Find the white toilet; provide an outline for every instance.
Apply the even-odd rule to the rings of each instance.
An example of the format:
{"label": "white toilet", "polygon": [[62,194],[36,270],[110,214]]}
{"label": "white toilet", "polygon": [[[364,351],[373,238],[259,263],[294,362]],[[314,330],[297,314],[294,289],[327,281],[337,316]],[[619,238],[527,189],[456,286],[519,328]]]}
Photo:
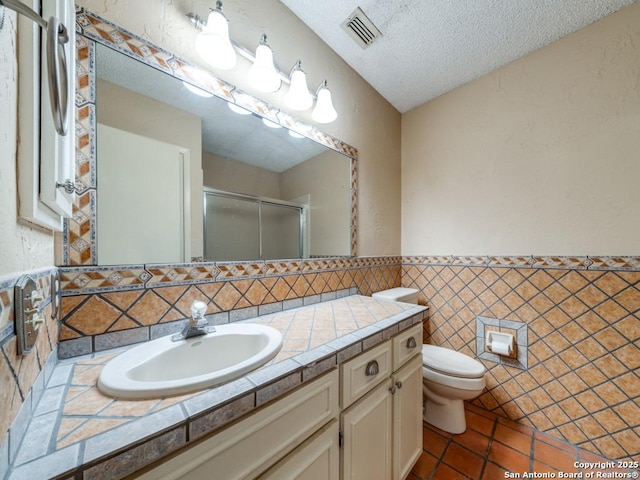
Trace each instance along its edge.
{"label": "white toilet", "polygon": [[[432,345],[423,345],[422,349],[423,365],[423,389],[425,400],[425,407],[424,420],[444,431],[456,434],[463,433],[466,429],[466,424],[464,406],[464,400],[470,400],[480,395],[486,385],[485,374],[486,370],[482,364],[466,355],[450,349]],[[414,289],[404,288],[396,288],[375,293],[371,296],[378,298],[409,303],[417,303],[418,291]]]}

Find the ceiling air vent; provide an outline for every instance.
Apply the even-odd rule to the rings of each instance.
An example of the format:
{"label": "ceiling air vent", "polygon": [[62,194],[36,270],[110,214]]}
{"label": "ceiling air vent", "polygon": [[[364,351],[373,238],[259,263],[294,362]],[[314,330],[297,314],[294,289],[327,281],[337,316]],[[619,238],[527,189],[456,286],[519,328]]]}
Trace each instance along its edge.
{"label": "ceiling air vent", "polygon": [[364,13],[359,6],[341,25],[342,27],[361,48],[365,49],[371,45],[376,39],[382,35],[378,29]]}

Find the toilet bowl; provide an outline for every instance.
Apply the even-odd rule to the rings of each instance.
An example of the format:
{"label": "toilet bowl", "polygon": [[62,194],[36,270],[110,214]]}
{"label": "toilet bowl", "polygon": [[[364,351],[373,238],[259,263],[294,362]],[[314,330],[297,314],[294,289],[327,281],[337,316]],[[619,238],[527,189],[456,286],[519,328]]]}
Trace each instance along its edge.
{"label": "toilet bowl", "polygon": [[[466,429],[466,423],[464,407],[464,400],[470,400],[480,395],[486,385],[485,374],[486,370],[481,363],[462,353],[446,348],[433,345],[422,345],[423,369],[424,421],[447,432],[456,434],[463,433]],[[417,303],[418,290],[405,288],[396,288],[375,293],[371,296],[381,299],[413,303]]]}
{"label": "toilet bowl", "polygon": [[423,361],[423,390],[425,398],[424,420],[429,423],[447,432],[456,434],[463,433],[466,429],[466,423],[464,407],[464,400],[470,400],[480,395],[486,385],[484,365],[462,353],[447,348],[430,345],[423,345],[422,351]]}

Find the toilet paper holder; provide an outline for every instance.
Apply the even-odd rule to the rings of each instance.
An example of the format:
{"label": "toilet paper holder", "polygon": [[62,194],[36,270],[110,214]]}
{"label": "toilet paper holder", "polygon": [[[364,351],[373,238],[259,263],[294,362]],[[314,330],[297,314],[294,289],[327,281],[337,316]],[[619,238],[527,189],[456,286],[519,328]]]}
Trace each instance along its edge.
{"label": "toilet paper holder", "polygon": [[517,358],[517,346],[513,335],[505,333],[492,331],[488,331],[486,336],[485,349],[488,352],[510,358]]}

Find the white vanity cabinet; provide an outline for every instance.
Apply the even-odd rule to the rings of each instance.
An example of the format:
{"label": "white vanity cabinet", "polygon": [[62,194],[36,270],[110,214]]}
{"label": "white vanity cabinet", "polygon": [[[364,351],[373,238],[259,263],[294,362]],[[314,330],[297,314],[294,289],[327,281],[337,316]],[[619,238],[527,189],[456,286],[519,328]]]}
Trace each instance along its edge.
{"label": "white vanity cabinet", "polygon": [[421,345],[422,325],[418,324],[362,353],[280,399],[250,414],[210,437],[201,441],[138,477],[147,480],[206,480],[215,479],[308,480],[370,479],[393,480],[406,478],[422,451],[422,366]]}
{"label": "white vanity cabinet", "polygon": [[341,480],[350,480],[378,478],[395,480],[406,478],[422,452],[422,388],[421,325],[416,325],[386,342],[341,365],[341,406],[343,410],[340,418],[342,438],[341,461]]}

